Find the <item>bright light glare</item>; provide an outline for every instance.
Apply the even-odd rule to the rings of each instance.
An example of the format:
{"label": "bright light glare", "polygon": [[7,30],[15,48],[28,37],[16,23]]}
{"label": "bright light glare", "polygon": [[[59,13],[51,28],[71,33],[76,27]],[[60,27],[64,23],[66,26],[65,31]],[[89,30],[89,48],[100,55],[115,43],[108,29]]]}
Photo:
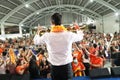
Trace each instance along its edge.
{"label": "bright light glare", "polygon": [[115,13],[115,16],[118,16],[119,14],[120,13]]}
{"label": "bright light glare", "polygon": [[35,13],[38,14],[39,14],[39,12]]}
{"label": "bright light glare", "polygon": [[26,4],[25,7],[28,8],[29,6],[30,5]]}
{"label": "bright light glare", "polygon": [[21,26],[24,26],[24,24],[21,24]]}
{"label": "bright light glare", "polygon": [[93,2],[93,0],[90,0],[90,2]]}

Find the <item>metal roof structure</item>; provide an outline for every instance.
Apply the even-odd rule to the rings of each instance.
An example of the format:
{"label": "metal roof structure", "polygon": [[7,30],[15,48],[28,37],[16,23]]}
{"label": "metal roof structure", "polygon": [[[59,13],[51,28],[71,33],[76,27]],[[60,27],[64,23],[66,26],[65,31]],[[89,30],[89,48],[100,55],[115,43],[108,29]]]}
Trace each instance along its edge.
{"label": "metal roof structure", "polygon": [[35,26],[41,21],[43,17],[48,16],[55,12],[66,13],[67,11],[67,14],[74,14],[82,16],[86,16],[92,18],[92,19],[96,19],[113,12],[119,12],[120,6],[120,0],[0,0],[0,24],[9,23],[19,24],[18,25],[24,24],[28,26]]}

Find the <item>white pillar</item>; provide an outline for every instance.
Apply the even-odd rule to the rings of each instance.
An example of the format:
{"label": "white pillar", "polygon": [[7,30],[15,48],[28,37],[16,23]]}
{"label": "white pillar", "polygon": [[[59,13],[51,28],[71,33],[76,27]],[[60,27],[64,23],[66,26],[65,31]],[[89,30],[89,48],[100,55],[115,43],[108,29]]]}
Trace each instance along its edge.
{"label": "white pillar", "polygon": [[23,26],[19,25],[19,33],[22,38],[22,27]]}
{"label": "white pillar", "polygon": [[32,34],[32,29],[31,26],[29,30],[31,31],[29,32],[31,36]]}
{"label": "white pillar", "polygon": [[5,25],[1,24],[1,36],[5,37],[5,31],[4,26]]}
{"label": "white pillar", "polygon": [[120,14],[118,18],[119,24],[119,34],[120,32]]}
{"label": "white pillar", "polygon": [[104,20],[102,16],[102,31],[104,34]]}

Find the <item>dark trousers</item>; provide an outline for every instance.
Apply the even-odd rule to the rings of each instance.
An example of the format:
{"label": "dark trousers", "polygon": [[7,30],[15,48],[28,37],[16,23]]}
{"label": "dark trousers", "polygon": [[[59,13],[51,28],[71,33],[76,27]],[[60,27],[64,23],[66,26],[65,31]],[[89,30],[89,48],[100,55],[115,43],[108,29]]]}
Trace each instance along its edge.
{"label": "dark trousers", "polygon": [[52,80],[72,80],[73,75],[71,63],[68,64],[59,66],[57,66],[51,65],[51,74]]}
{"label": "dark trousers", "polygon": [[86,69],[85,70],[85,75],[88,76],[89,76],[89,74],[90,64],[88,63],[83,63]]}

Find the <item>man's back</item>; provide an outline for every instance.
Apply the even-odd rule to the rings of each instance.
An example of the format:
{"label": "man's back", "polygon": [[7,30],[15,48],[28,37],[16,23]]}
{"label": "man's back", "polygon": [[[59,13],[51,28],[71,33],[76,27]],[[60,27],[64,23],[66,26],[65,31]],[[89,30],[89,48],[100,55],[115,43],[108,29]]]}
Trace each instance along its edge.
{"label": "man's back", "polygon": [[46,34],[46,38],[45,42],[47,46],[49,58],[48,59],[52,64],[57,65],[61,65],[66,64],[72,62],[71,47],[72,49],[72,34],[73,33],[69,32],[64,31],[66,32],[53,33],[55,32],[46,33],[45,36]]}

